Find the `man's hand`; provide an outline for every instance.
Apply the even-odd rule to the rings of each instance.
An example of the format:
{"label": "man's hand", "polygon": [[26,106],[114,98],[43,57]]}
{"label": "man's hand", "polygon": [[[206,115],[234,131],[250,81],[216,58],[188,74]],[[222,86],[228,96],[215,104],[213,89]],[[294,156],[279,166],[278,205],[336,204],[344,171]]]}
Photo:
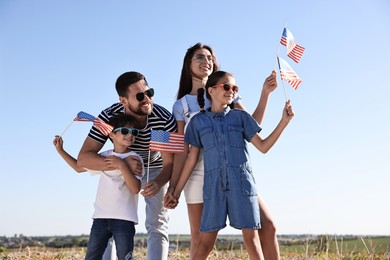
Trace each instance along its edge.
{"label": "man's hand", "polygon": [[120,170],[123,168],[121,167],[127,167],[125,161],[120,158],[116,156],[109,156],[105,158],[105,162],[106,162],[108,167]]}
{"label": "man's hand", "polygon": [[158,183],[154,180],[150,180],[149,182],[145,184],[142,188],[141,195],[142,195],[146,198],[149,198],[153,196],[159,192],[160,191],[160,187]]}
{"label": "man's hand", "polygon": [[142,177],[142,163],[138,157],[136,156],[129,156],[125,158],[125,160],[130,170],[133,174],[137,176]]}

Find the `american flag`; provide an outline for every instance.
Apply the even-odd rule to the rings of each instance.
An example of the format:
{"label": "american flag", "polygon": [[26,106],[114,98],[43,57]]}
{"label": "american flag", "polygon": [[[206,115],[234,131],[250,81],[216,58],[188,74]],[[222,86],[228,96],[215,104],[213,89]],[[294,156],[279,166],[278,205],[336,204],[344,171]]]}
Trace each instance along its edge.
{"label": "american flag", "polygon": [[184,151],[184,136],[185,135],[176,133],[163,131],[164,130],[151,130],[151,134],[149,150],[155,151],[166,152],[175,153],[179,153]]}
{"label": "american flag", "polygon": [[89,121],[93,122],[95,127],[101,132],[105,135],[107,135],[113,130],[113,126],[110,125],[106,123],[102,120],[91,115],[85,112],[82,111],[77,114],[77,115],[74,119],[74,121],[82,121],[84,122]]}
{"label": "american flag", "polygon": [[281,77],[282,80],[286,80],[291,86],[293,88],[296,90],[302,81],[292,68],[289,65],[286,61],[279,57],[277,57],[278,61],[279,68]]}
{"label": "american flag", "polygon": [[305,48],[297,44],[296,43],[292,34],[287,28],[284,28],[280,42],[283,45],[287,47],[287,56],[294,60],[298,64],[304,52]]}

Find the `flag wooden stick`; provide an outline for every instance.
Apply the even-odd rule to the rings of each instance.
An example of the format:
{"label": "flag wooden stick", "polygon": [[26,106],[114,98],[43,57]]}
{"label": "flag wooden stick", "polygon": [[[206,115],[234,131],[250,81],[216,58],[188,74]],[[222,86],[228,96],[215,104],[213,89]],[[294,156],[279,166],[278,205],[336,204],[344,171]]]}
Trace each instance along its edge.
{"label": "flag wooden stick", "polygon": [[281,73],[281,69],[278,55],[277,57],[277,63],[279,68],[279,72],[282,84],[283,90],[284,90],[284,94],[286,101],[288,100],[287,97],[285,88],[283,78],[282,80]]}
{"label": "flag wooden stick", "polygon": [[[276,59],[274,70],[275,69],[276,71],[279,66],[278,65],[278,59]],[[279,49],[276,56],[276,57],[280,56],[278,55],[279,51]],[[279,48],[280,50],[280,47]]]}
{"label": "flag wooden stick", "polygon": [[285,100],[288,101],[285,88],[284,83],[283,79],[282,81],[281,79],[282,83],[282,84],[284,92]]}
{"label": "flag wooden stick", "polygon": [[146,178],[147,176],[146,183],[150,182],[149,181],[149,173],[150,159],[150,151],[149,149],[148,158],[147,173],[147,175]]}
{"label": "flag wooden stick", "polygon": [[61,138],[63,135],[72,124],[74,121],[73,119],[72,121],[65,129],[60,136]]}

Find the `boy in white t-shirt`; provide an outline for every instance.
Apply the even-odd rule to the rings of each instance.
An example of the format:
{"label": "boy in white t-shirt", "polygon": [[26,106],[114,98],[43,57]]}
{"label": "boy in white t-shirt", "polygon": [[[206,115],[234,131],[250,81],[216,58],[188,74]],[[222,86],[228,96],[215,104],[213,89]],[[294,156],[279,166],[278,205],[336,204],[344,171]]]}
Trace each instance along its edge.
{"label": "boy in white t-shirt", "polygon": [[[100,174],[100,178],[94,206],[93,223],[90,234],[87,248],[86,259],[101,259],[110,238],[114,237],[118,259],[133,259],[133,255],[135,228],[135,224],[138,224],[138,216],[137,212],[138,202],[138,196],[141,186],[140,177],[132,174],[123,159],[129,156],[138,156],[142,162],[141,158],[137,153],[130,151],[128,147],[132,145],[138,133],[138,129],[132,128],[134,125],[132,117],[123,114],[111,118],[109,123],[114,127],[113,131],[108,135],[114,145],[114,149],[99,153],[104,157],[108,167],[114,169],[107,171],[98,171],[86,169],[93,175]],[[63,142],[61,137],[56,136],[53,142],[58,152],[69,165],[78,172],[83,172],[87,170],[77,166],[77,160],[68,154],[63,148]]]}

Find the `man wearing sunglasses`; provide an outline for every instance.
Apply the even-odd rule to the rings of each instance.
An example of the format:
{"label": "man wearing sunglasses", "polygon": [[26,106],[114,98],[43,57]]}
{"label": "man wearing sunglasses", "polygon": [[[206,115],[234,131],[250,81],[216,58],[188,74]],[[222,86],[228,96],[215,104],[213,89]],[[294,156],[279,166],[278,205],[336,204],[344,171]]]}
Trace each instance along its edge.
{"label": "man wearing sunglasses", "polygon": [[[149,177],[145,175],[142,181],[143,191],[140,193],[145,197],[146,207],[146,218],[145,225],[148,233],[147,250],[147,259],[151,260],[168,258],[168,249],[169,245],[168,236],[168,211],[163,204],[163,199],[167,189],[167,184],[171,176],[173,164],[173,154],[162,152],[149,151],[150,133],[151,129],[156,130],[161,130],[169,132],[176,132],[177,128],[176,123],[172,115],[168,110],[161,106],[153,103],[154,90],[148,86],[147,82],[144,76],[137,72],[127,72],[118,77],[115,85],[119,98],[120,102],[112,105],[101,112],[98,117],[106,123],[112,116],[120,114],[127,114],[132,116],[135,120],[134,128],[138,129],[138,135],[130,149],[143,157],[145,167],[149,166]],[[108,170],[109,168],[103,158],[98,153],[107,140],[107,136],[102,133],[93,125],[80,151],[78,158],[78,165],[89,169],[100,170]],[[128,157],[126,160],[132,173],[136,175],[140,175],[142,170],[141,163],[136,157]]]}

